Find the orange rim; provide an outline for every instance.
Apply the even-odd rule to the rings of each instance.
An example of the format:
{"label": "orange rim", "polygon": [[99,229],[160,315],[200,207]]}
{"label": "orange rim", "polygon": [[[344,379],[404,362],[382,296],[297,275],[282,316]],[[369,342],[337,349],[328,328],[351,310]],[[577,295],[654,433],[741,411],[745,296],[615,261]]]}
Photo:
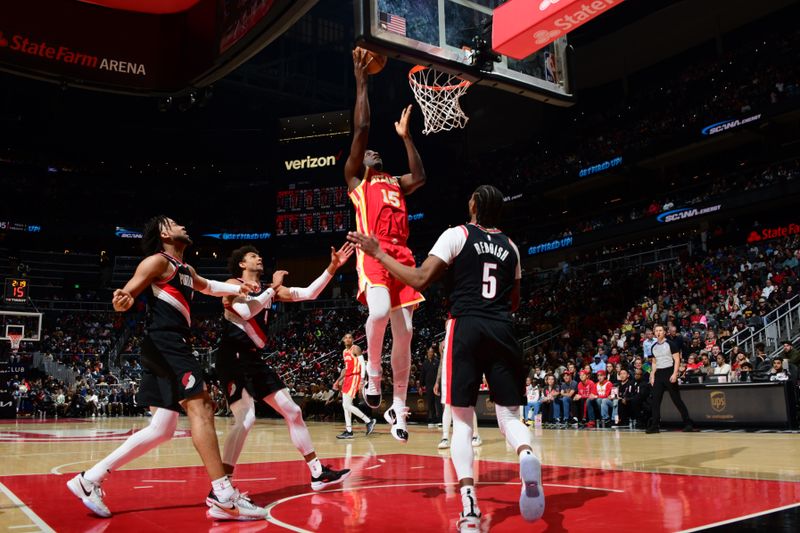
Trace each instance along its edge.
{"label": "orange rim", "polygon": [[410,69],[408,77],[411,84],[415,85],[415,86],[435,91],[450,91],[471,86],[471,82],[462,78],[456,77],[458,79],[462,79],[461,83],[453,85],[437,86],[430,86],[419,83],[414,77],[415,74],[429,68],[422,65],[416,65]]}

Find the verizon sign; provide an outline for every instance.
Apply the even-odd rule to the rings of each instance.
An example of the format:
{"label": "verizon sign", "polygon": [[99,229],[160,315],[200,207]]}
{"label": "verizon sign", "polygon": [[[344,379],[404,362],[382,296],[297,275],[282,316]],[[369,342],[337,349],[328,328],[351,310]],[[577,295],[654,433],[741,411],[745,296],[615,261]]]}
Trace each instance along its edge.
{"label": "verizon sign", "polygon": [[317,157],[311,156],[306,156],[305,158],[289,160],[284,160],[285,167],[287,171],[295,170],[319,168],[331,166],[335,166],[342,154],[341,152],[337,155],[321,156]]}
{"label": "verizon sign", "polygon": [[492,47],[494,51],[519,60],[523,59],[615,6],[621,4],[623,0],[510,0],[496,8],[493,14]]}

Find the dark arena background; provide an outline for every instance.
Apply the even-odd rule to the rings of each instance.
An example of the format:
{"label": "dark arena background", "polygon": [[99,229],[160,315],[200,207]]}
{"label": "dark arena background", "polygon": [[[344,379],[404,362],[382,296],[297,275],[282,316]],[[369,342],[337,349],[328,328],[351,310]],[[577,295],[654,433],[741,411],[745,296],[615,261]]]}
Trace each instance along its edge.
{"label": "dark arena background", "polygon": [[[54,0],[22,2],[4,4],[0,22],[0,436],[0,530],[12,532],[197,531],[391,532],[414,531],[799,531],[800,525],[798,398],[800,352],[800,3],[795,0],[310,0]],[[393,401],[402,312],[395,301],[383,343],[367,347],[375,313],[357,299],[365,262],[364,245],[341,265],[327,266],[352,231],[379,233],[359,203],[368,186],[349,191],[348,159],[366,125],[355,98],[360,86],[370,100],[368,143],[405,190],[404,203],[383,188],[384,201],[409,229],[408,245],[417,266],[443,260],[428,253],[446,229],[494,233],[470,221],[469,200],[480,184],[494,185],[504,195],[500,228],[517,246],[521,269],[520,304],[511,316],[525,371],[514,384],[526,395],[516,420],[501,423],[489,372],[477,394],[473,477],[481,514],[462,515],[464,480],[452,463],[460,434],[442,414],[458,332],[449,273],[421,290],[425,300],[414,309],[406,408]],[[289,408],[257,397],[248,436],[235,415],[236,386],[224,376],[221,343],[232,323],[218,296],[193,293],[190,331],[179,341],[200,373],[172,371],[168,389],[181,394],[203,381],[208,428],[186,407],[159,446],[143,448],[90,484],[92,466],[153,431],[158,418],[138,399],[149,374],[150,304],[183,299],[167,274],[144,284],[125,312],[115,311],[112,298],[137,272],[145,223],[159,213],[184,226],[193,241],[181,258],[208,280],[229,281],[228,259],[237,247],[255,246],[263,262],[265,287],[275,271],[286,270],[285,287],[311,286],[326,267],[333,272],[321,293],[294,303],[277,296],[268,306],[257,364],[286,387]],[[343,359],[344,334],[351,332],[366,361],[383,361],[382,404],[373,410],[356,386],[352,402],[377,426],[343,416],[352,361]],[[194,449],[204,434],[221,448],[245,435],[235,474],[209,492],[211,470]],[[512,421],[542,465],[534,486],[545,494],[545,514],[527,522],[519,510],[532,486],[510,437]],[[214,504],[231,482],[261,514],[249,521],[220,519]],[[424,185],[410,195],[404,180],[420,175],[395,127],[410,104],[409,134],[424,166]],[[389,58],[383,70],[358,83],[353,51],[358,46]],[[296,441],[298,430],[311,438],[314,452],[337,475],[319,491],[315,463]],[[656,345],[672,347],[675,383],[658,384]],[[494,297],[498,278],[483,268],[483,298]],[[475,357],[496,362],[504,355],[476,342]],[[89,505],[100,496],[114,515],[101,518]],[[397,440],[397,415],[407,418],[407,443]],[[186,276],[182,261],[159,254],[162,263]],[[689,424],[671,400],[679,393],[688,410]],[[666,345],[653,336],[656,324],[666,325]],[[257,373],[249,392],[265,385]]]}

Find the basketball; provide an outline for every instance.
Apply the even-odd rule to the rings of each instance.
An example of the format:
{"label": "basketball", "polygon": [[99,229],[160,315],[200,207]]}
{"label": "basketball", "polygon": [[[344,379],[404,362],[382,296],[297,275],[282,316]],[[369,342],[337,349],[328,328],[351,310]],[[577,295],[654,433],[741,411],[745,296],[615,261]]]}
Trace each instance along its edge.
{"label": "basketball", "polygon": [[386,64],[388,60],[386,56],[367,50],[366,53],[369,61],[367,67],[367,72],[369,75],[373,75],[377,74],[382,71]]}

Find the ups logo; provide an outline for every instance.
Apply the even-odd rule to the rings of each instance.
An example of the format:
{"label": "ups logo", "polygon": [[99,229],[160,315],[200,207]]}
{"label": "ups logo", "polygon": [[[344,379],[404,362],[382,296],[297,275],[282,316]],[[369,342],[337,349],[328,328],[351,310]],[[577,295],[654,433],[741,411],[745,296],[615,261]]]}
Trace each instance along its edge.
{"label": "ups logo", "polygon": [[718,391],[710,393],[710,401],[712,409],[717,412],[723,412],[726,408],[726,397],[724,392]]}

